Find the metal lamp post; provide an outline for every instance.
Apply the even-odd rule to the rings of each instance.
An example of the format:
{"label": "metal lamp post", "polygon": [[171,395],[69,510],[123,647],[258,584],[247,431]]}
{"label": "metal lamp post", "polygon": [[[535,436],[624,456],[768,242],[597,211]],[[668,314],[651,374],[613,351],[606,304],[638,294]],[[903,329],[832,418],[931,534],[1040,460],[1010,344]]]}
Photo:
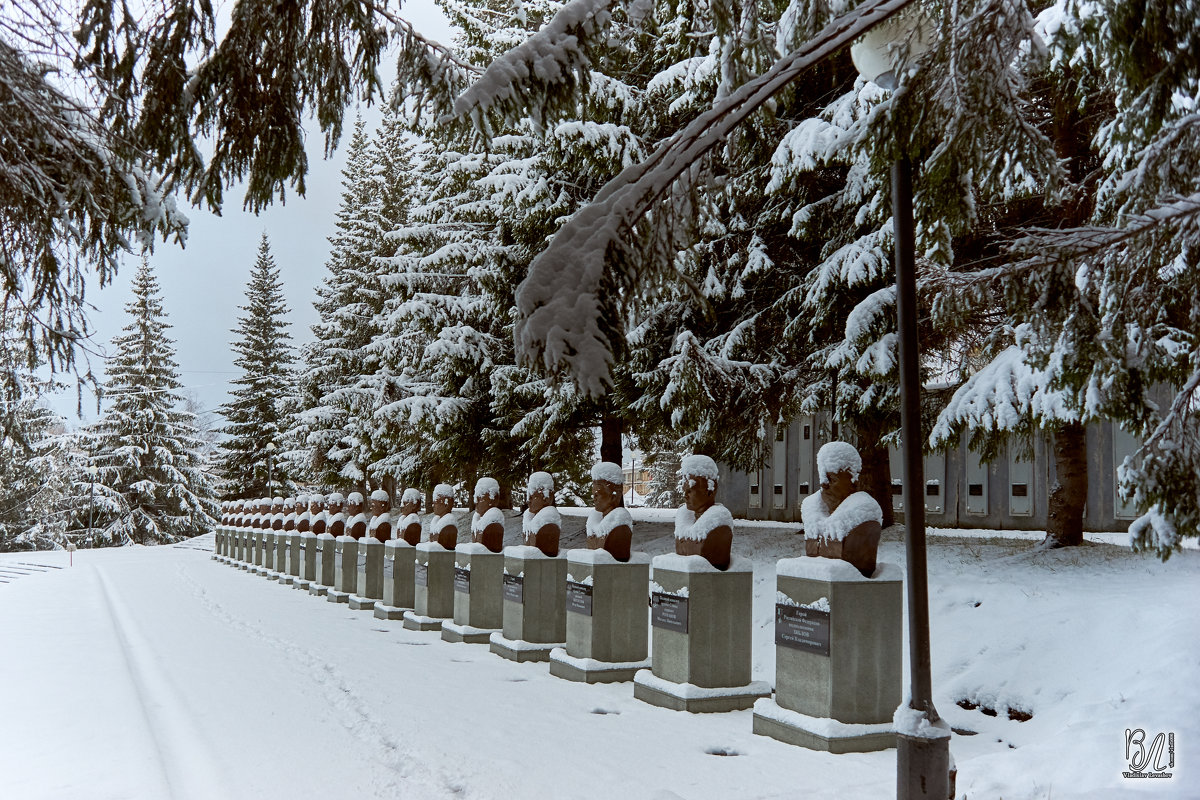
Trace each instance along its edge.
{"label": "metal lamp post", "polygon": [[[901,800],[913,798],[947,799],[950,791],[949,733],[933,705],[931,682],[929,617],[923,484],[923,436],[921,431],[919,353],[915,269],[915,242],[912,200],[912,164],[901,154],[892,165],[892,189],[897,318],[899,341],[901,408],[901,428],[904,456],[903,493],[906,532],[907,592],[909,624],[910,708],[925,719],[921,729],[931,729],[932,736],[916,736],[909,730],[897,734],[897,797]],[[869,31],[850,51],[857,70],[864,78],[888,89],[896,85],[891,56],[896,44],[907,40],[911,57],[928,47],[926,32],[918,15],[901,15],[889,19]]]}
{"label": "metal lamp post", "polygon": [[277,448],[273,442],[269,442],[264,448],[267,455],[268,476],[267,485],[267,494],[273,496],[272,488],[273,478],[273,455]]}

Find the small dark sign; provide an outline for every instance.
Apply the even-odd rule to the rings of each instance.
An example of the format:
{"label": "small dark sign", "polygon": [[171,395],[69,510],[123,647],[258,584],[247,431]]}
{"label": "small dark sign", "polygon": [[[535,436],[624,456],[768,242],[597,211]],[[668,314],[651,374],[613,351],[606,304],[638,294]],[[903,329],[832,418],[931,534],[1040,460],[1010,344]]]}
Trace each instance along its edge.
{"label": "small dark sign", "polygon": [[592,617],[592,586],[567,580],[566,589],[566,607],[567,611]]}
{"label": "small dark sign", "polygon": [[462,567],[456,566],[454,573],[454,591],[459,593],[470,594],[470,589],[471,573],[469,569]]}
{"label": "small dark sign", "polygon": [[506,573],[503,577],[503,600],[521,604],[523,603],[523,577],[518,575],[511,575]]}
{"label": "small dark sign", "polygon": [[414,578],[415,584],[421,586],[427,586],[428,582],[428,568],[427,564],[418,563],[415,565]]}
{"label": "small dark sign", "polygon": [[830,644],[830,613],[815,609],[777,603],[775,618],[775,644],[828,656]]}
{"label": "small dark sign", "polygon": [[651,599],[651,622],[653,627],[683,633],[688,633],[688,598],[660,592],[653,592]]}

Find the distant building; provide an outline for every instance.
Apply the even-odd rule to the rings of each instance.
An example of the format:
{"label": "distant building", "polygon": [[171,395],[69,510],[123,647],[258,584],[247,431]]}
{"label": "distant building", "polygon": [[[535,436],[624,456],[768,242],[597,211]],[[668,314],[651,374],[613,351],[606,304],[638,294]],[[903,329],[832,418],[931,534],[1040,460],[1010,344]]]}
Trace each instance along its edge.
{"label": "distant building", "polygon": [[[1047,497],[1055,482],[1055,469],[1048,436],[1034,442],[1034,460],[1025,462],[1013,456],[1014,447],[990,463],[984,463],[963,444],[954,449],[926,456],[924,464],[926,521],[932,527],[1032,530],[1047,529]],[[721,465],[723,479],[719,499],[738,518],[800,522],[800,501],[817,489],[816,450],[832,439],[830,422],[824,415],[798,418],[786,427],[768,427],[768,435],[772,440],[765,465],[751,473],[740,472]],[[1117,495],[1117,466],[1137,448],[1137,440],[1112,422],[1100,422],[1087,426],[1088,497],[1083,529],[1096,532],[1125,530],[1136,515],[1136,510]],[[902,458],[899,449],[892,449],[890,462],[893,502],[897,522],[903,521]]]}

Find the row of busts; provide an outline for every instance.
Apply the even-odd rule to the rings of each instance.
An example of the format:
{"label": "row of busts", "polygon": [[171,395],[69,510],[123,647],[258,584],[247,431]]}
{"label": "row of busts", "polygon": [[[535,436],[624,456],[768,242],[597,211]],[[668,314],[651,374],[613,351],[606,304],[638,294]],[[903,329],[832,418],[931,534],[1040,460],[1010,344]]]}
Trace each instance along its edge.
{"label": "row of busts", "polygon": [[[403,492],[398,519],[392,520],[389,494],[382,489],[371,493],[369,515],[363,511],[363,496],[357,491],[344,498],[340,493],[224,502],[221,523],[228,528],[352,536],[355,540],[370,535],[382,541],[402,539],[412,546],[424,541],[452,550],[458,544],[459,524],[453,486],[439,483],[433,490],[429,517],[424,527],[419,516],[423,499],[420,492],[412,487]],[[677,553],[702,555],[719,569],[729,566],[733,519],[723,505],[715,503],[718,467],[708,456],[692,456],[684,460],[685,507],[680,509],[676,522]],[[588,548],[606,550],[618,561],[629,561],[633,539],[633,520],[623,503],[623,477],[620,465],[601,461],[591,470],[593,503],[586,527]],[[526,488],[528,506],[523,515],[523,543],[551,557],[558,556],[562,519],[556,506],[554,479],[548,472],[537,472],[529,477]],[[498,554],[503,549],[505,529],[498,481],[487,476],[475,483],[470,528],[471,540]]]}
{"label": "row of busts", "polygon": [[[364,511],[364,499],[362,493],[354,492],[346,496],[336,492],[328,495],[304,494],[286,498],[281,497],[226,501],[222,503],[221,523],[224,527],[242,530],[264,530],[320,534],[328,533],[336,537],[346,535],[358,539],[369,535],[384,541],[393,537],[394,526],[392,518],[390,496],[385,490],[376,490],[370,495],[369,514]],[[414,490],[408,490],[403,497],[401,513],[415,501],[414,515],[420,506],[420,495]],[[420,525],[418,520],[416,536],[420,536]]]}
{"label": "row of busts", "polygon": [[[413,546],[426,541],[452,551],[458,543],[459,527],[454,488],[442,482],[432,489],[430,515],[423,527],[421,519],[422,493],[414,488],[404,489],[397,518],[393,520],[389,494],[380,488],[370,495],[370,514],[363,513],[363,495],[355,491],[345,498],[339,493],[225,502],[221,525],[237,529],[309,532],[359,538],[370,535],[382,541],[401,539]],[[881,509],[868,493],[856,491],[861,460],[855,448],[845,442],[831,442],[822,447],[817,458],[822,488],[801,505],[807,535],[806,554],[850,561],[865,575],[873,574],[880,533]],[[731,564],[733,520],[729,511],[717,501],[718,465],[708,456],[694,455],[682,459],[680,473],[685,502],[675,518],[675,550],[678,555],[700,555],[720,571]],[[591,470],[593,507],[586,520],[587,548],[606,550],[616,561],[629,561],[633,542],[633,520],[623,502],[624,477],[620,464],[600,461]],[[554,479],[548,472],[534,472],[526,486],[528,506],[523,518],[523,543],[551,557],[558,556],[562,521],[556,506]],[[497,554],[502,551],[505,531],[499,482],[484,476],[474,486],[470,540]]]}

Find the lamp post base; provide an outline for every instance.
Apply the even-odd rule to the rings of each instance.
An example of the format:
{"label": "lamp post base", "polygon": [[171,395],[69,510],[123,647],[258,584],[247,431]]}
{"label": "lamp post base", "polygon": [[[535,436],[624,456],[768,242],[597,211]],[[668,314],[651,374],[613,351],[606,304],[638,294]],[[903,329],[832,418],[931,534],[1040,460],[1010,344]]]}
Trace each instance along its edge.
{"label": "lamp post base", "polygon": [[952,771],[948,737],[924,738],[897,734],[897,800],[954,800],[955,782]]}

